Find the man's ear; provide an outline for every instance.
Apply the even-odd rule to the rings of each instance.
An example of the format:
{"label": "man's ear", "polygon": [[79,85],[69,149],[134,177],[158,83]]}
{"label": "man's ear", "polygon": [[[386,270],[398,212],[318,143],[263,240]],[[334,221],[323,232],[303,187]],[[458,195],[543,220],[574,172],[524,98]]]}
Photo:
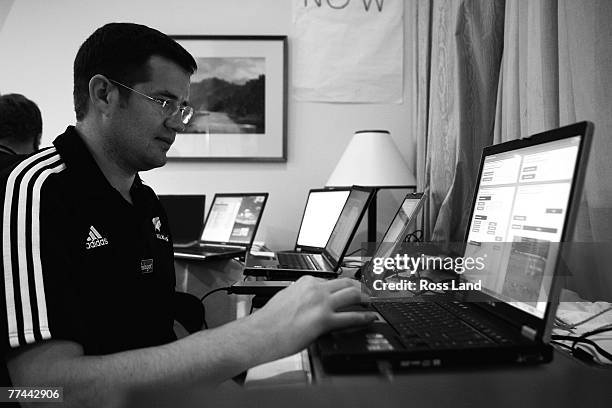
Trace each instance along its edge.
{"label": "man's ear", "polygon": [[104,114],[108,113],[116,99],[119,98],[118,91],[105,76],[98,74],[92,77],[89,82],[89,93],[90,103],[93,108]]}

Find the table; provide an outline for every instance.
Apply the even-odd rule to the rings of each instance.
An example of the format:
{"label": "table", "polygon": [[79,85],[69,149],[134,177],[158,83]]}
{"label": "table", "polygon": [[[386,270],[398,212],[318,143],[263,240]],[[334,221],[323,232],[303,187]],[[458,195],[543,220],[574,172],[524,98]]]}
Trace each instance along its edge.
{"label": "table", "polygon": [[[315,354],[311,354],[313,385],[308,385],[303,382],[276,384],[269,382],[258,388],[225,390],[221,389],[186,389],[171,395],[163,392],[137,406],[199,407],[203,406],[226,407],[260,406],[265,407],[365,407],[372,408],[395,407],[538,407],[612,407],[612,370],[590,367],[559,352],[555,352],[554,361],[549,364],[534,366],[500,366],[484,368],[447,369],[405,372],[394,376],[392,381],[378,374],[344,375],[330,375],[323,370]],[[242,278],[240,264],[235,261],[207,261],[203,263],[189,261],[177,268],[177,289],[203,293],[212,288],[226,286]],[[235,318],[237,297],[222,293],[212,295],[206,306],[215,312],[210,314],[210,325],[218,325]]]}
{"label": "table", "polygon": [[476,369],[415,371],[397,376],[390,383],[386,378],[376,375],[331,376],[321,373],[314,360],[316,386],[281,386],[229,391],[222,389],[188,389],[172,394],[151,395],[149,400],[141,401],[143,407],[148,406],[196,407],[213,406],[217,408],[230,407],[289,407],[294,408],[333,407],[369,408],[422,407],[519,407],[523,408],[564,407],[609,407],[612,403],[612,370],[592,368],[575,361],[560,353],[555,353],[554,362],[545,365],[526,367],[509,366],[483,369]]}

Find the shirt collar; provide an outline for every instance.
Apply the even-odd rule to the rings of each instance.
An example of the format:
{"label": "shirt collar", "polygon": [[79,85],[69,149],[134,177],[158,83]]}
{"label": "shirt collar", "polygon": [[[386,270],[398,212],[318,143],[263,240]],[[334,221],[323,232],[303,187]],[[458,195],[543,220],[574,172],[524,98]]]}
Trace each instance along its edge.
{"label": "shirt collar", "polygon": [[17,151],[16,153],[14,150],[7,146],[0,144],[0,152],[8,153],[9,154],[13,155],[17,155]]}
{"label": "shirt collar", "polygon": [[[84,188],[88,188],[95,192],[104,192],[110,189],[116,193],[119,194],[108,181],[94,159],[82,138],[74,126],[68,126],[65,132],[57,137],[53,143],[68,168],[73,170],[73,174],[81,183]],[[142,181],[137,173],[130,191],[139,190],[142,186]]]}

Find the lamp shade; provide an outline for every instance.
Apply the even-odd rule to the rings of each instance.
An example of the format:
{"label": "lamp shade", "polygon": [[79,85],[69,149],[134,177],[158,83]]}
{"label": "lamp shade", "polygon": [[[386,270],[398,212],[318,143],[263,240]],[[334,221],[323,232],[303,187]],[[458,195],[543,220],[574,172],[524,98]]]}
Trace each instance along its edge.
{"label": "lamp shade", "polygon": [[416,181],[412,172],[401,155],[389,132],[385,130],[362,130],[355,133],[327,182],[327,187],[356,185],[367,186],[396,186],[415,185]]}

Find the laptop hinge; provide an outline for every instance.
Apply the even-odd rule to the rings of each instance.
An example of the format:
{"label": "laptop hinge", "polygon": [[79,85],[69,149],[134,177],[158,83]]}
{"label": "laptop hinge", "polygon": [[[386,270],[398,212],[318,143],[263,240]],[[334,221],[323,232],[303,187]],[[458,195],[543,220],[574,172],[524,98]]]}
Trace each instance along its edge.
{"label": "laptop hinge", "polygon": [[522,336],[527,338],[530,340],[535,341],[536,337],[537,331],[529,326],[523,325],[521,328],[521,334]]}
{"label": "laptop hinge", "polygon": [[324,252],[320,254],[325,263],[327,263],[327,265],[326,266],[331,268],[333,264],[330,260],[329,254],[328,256],[325,252]]}

